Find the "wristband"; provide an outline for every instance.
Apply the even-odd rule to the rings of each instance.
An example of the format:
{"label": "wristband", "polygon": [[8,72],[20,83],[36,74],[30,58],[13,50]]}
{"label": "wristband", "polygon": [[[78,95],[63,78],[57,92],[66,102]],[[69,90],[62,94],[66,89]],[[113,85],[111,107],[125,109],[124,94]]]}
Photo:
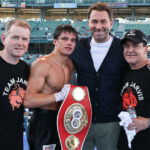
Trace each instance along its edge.
{"label": "wristband", "polygon": [[64,86],[60,92],[54,94],[54,96],[56,100],[56,102],[62,101],[65,100],[65,99],[69,92],[70,88],[70,84],[68,84],[64,85]]}

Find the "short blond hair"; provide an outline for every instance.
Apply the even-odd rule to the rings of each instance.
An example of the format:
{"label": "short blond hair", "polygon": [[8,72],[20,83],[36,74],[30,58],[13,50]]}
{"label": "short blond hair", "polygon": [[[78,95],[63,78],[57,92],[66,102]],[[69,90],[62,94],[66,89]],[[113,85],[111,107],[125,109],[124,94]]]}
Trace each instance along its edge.
{"label": "short blond hair", "polygon": [[6,23],[4,34],[7,34],[9,31],[12,25],[14,25],[25,28],[25,29],[29,29],[30,33],[31,32],[31,28],[30,24],[23,20],[19,19],[13,19],[9,21]]}

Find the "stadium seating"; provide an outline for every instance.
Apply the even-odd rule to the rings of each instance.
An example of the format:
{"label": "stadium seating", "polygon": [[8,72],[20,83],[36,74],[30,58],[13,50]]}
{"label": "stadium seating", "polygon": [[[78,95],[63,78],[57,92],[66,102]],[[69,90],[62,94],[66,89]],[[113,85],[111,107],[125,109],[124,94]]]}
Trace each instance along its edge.
{"label": "stadium seating", "polygon": [[55,29],[58,25],[65,24],[70,24],[70,21],[55,21],[52,20],[48,21],[44,21],[38,22],[36,26],[35,25],[32,31],[31,37],[31,41],[36,40],[40,41],[38,42],[42,41],[40,42],[44,41],[46,42],[47,41],[51,41],[53,38],[53,33]]}
{"label": "stadium seating", "polygon": [[[60,21],[50,20],[48,21],[28,21],[28,22],[31,26],[31,43],[38,43],[36,42],[42,43],[46,43],[53,40],[53,33],[57,26],[63,24],[71,24],[71,22],[69,21]],[[137,21],[130,21],[130,23],[119,23],[119,21],[118,20],[114,20],[113,27],[112,25],[111,33],[120,38],[122,38],[125,33],[126,32],[133,29],[139,29],[143,31],[147,36],[148,38],[150,35],[150,22],[147,22],[147,23],[143,21],[142,23],[138,23]],[[78,33],[79,38],[91,36],[91,34],[89,30],[88,23],[87,21],[78,21],[72,24]],[[0,34],[2,34],[5,28],[5,22],[1,22],[0,25]]]}
{"label": "stadium seating", "polygon": [[30,65],[38,58],[42,57],[44,54],[26,54],[22,57],[22,61],[23,60],[29,64]]}
{"label": "stadium seating", "polygon": [[28,21],[28,23],[29,23],[31,27],[31,31],[32,31],[37,27],[40,22],[36,21]]}
{"label": "stadium seating", "polygon": [[113,31],[117,30],[119,23],[119,21],[118,20],[114,20],[114,21],[111,31]]}
{"label": "stadium seating", "polygon": [[0,25],[0,36],[2,34],[5,28],[5,24],[7,24],[5,22],[1,22]]}
{"label": "stadium seating", "polygon": [[[6,23],[5,22],[1,22],[0,25],[0,35],[1,37],[2,32],[3,33],[5,29],[5,25]],[[1,42],[1,38],[0,38],[0,42]]]}
{"label": "stadium seating", "polygon": [[147,36],[150,35],[150,24],[143,24],[133,23],[135,24],[131,23],[133,24],[125,24],[125,31],[128,31],[134,29],[138,29],[143,31]]}
{"label": "stadium seating", "polygon": [[78,34],[79,37],[83,37],[90,36],[91,35],[89,31],[88,22],[86,21],[79,21],[77,22],[73,25],[76,30],[77,30]]}

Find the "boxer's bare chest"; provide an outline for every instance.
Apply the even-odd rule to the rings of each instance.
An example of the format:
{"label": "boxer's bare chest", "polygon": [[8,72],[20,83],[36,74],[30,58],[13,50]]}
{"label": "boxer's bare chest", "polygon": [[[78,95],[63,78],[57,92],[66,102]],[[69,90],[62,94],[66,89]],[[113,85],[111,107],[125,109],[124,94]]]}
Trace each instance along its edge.
{"label": "boxer's bare chest", "polygon": [[69,82],[71,74],[71,72],[68,66],[65,66],[53,65],[48,73],[48,74],[45,81],[45,86],[52,92],[56,92],[61,90],[64,84],[70,83]]}

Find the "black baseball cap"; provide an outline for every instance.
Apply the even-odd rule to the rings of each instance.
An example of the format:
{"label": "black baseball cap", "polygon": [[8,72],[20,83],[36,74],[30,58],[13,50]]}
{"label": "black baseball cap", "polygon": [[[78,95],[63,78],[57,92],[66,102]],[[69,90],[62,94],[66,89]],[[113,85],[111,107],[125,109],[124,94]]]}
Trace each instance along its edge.
{"label": "black baseball cap", "polygon": [[147,41],[146,36],[142,31],[135,29],[133,30],[131,30],[126,33],[124,37],[121,41],[122,46],[127,40],[134,42],[133,43],[139,44],[137,43],[143,43],[147,45]]}

